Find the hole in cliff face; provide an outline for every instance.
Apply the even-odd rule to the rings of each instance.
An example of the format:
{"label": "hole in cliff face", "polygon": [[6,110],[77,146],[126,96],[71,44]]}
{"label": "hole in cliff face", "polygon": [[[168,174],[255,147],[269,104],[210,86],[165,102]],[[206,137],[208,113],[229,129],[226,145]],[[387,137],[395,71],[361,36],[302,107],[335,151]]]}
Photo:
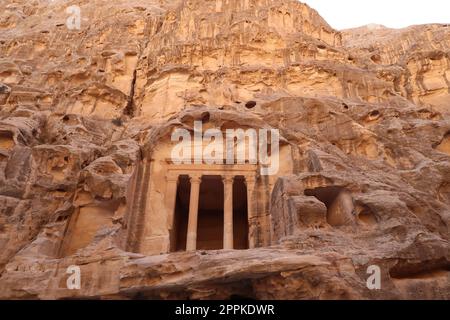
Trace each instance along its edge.
{"label": "hole in cliff face", "polygon": [[0,84],[0,94],[7,94],[11,92],[11,89],[7,86],[3,84]]}
{"label": "hole in cliff face", "polygon": [[13,134],[12,132],[8,131],[0,131],[0,149],[6,149],[8,150],[14,147],[15,145]]}
{"label": "hole in cliff face", "polygon": [[62,117],[62,121],[66,124],[72,126],[78,125],[80,122],[77,116],[75,115],[67,114]]}
{"label": "hole in cliff face", "polygon": [[115,125],[115,126],[120,127],[123,125],[123,120],[119,117],[117,118],[116,118],[110,121]]}
{"label": "hole in cliff face", "polygon": [[365,205],[362,205],[357,207],[356,211],[357,211],[358,222],[364,226],[371,227],[375,226],[377,223],[377,218],[369,207]]}
{"label": "hole in cliff face", "polygon": [[56,222],[61,222],[66,221],[68,220],[70,216],[68,215],[60,215],[62,216],[58,216],[58,219],[57,217]]}
{"label": "hole in cliff face", "polygon": [[436,150],[445,154],[450,155],[450,132],[446,133],[440,144],[435,147]]}
{"label": "hole in cliff face", "polygon": [[316,47],[321,50],[327,49],[326,48],[326,46],[321,44]]}
{"label": "hole in cliff face", "polygon": [[373,60],[371,61],[377,64],[380,64],[381,62],[381,56],[378,54],[374,54],[376,55],[372,55],[370,59]]}
{"label": "hole in cliff face", "polygon": [[366,121],[371,122],[371,121],[375,121],[381,118],[381,114],[380,111],[376,110],[371,111],[368,115],[367,114]]}
{"label": "hole in cliff face", "polygon": [[353,213],[354,209],[353,200],[350,193],[346,189],[342,187],[336,186],[331,186],[327,187],[320,187],[313,189],[308,189],[303,193],[307,196],[312,196],[316,197],[319,201],[323,202],[327,208],[327,221],[330,225],[335,226],[341,226],[350,224],[354,221],[354,217]]}
{"label": "hole in cliff face", "polygon": [[369,115],[370,117],[375,118],[379,117],[380,116],[380,112],[377,110],[372,111]]}
{"label": "hole in cliff face", "polygon": [[247,109],[253,109],[256,105],[257,104],[256,101],[248,101],[245,106]]}
{"label": "hole in cliff face", "polygon": [[340,192],[341,192],[345,189],[344,188],[335,186],[330,186],[332,187],[321,187],[313,189],[309,189],[305,190],[304,194],[307,196],[313,196],[315,197],[322,202],[327,206],[327,208],[331,206],[331,205],[336,199]]}

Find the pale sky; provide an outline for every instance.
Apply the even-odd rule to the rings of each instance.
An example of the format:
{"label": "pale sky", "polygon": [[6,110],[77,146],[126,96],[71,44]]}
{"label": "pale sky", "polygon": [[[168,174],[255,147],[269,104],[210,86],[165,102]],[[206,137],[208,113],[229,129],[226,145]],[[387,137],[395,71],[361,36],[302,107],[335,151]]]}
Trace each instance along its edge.
{"label": "pale sky", "polygon": [[384,25],[391,28],[401,28],[416,24],[435,23],[450,23],[450,0],[299,0],[317,10],[322,17],[334,28],[339,29],[351,28],[374,23]]}

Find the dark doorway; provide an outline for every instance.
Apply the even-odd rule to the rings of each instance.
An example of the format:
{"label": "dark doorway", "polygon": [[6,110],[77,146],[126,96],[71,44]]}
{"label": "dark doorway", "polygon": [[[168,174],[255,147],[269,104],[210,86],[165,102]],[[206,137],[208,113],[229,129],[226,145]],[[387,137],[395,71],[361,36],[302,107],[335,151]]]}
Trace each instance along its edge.
{"label": "dark doorway", "polygon": [[223,249],[224,206],[223,207],[224,197],[224,189],[221,177],[219,176],[204,176],[200,188],[199,210],[197,236],[197,249],[202,250],[219,250]]}
{"label": "dark doorway", "polygon": [[233,190],[233,220],[234,242],[234,249],[241,250],[248,249],[248,230],[247,191],[244,178],[242,177],[236,177],[234,181]]}
{"label": "dark doorway", "polygon": [[186,242],[189,211],[190,187],[190,182],[188,176],[180,176],[177,190],[176,201],[175,213],[174,226],[173,231],[171,235],[171,252],[186,251]]}

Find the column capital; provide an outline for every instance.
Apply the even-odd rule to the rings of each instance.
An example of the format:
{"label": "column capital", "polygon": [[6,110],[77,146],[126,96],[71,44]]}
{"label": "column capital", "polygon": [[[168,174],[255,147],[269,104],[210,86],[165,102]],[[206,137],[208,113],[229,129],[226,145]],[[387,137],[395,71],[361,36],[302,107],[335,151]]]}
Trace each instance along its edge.
{"label": "column capital", "polygon": [[257,179],[257,177],[252,175],[247,176],[243,177],[245,178],[244,183],[247,185],[254,185],[256,183]]}
{"label": "column capital", "polygon": [[189,211],[188,226],[186,244],[186,251],[195,251],[196,249],[197,240],[198,218],[199,199],[200,185],[202,176],[199,174],[190,175],[190,181],[191,183],[190,194]]}
{"label": "column capital", "polygon": [[189,175],[189,179],[192,185],[193,184],[200,184],[202,180],[202,175],[196,174],[192,175]]}
{"label": "column capital", "polygon": [[222,177],[224,185],[224,224],[223,243],[224,249],[228,250],[232,250],[234,248],[233,217],[233,186],[234,176],[230,174],[224,174]]}
{"label": "column capital", "polygon": [[167,183],[168,182],[177,182],[178,184],[179,176],[179,175],[174,173],[168,173],[166,176]]}
{"label": "column capital", "polygon": [[233,183],[235,178],[235,176],[231,175],[223,175],[222,178],[223,183],[226,184]]}

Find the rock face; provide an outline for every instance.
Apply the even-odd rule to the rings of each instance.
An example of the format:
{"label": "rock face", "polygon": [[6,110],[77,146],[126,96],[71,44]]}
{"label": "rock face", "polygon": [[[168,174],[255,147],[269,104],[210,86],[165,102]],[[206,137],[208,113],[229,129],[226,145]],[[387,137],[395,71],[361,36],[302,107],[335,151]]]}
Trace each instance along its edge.
{"label": "rock face", "polygon": [[[295,0],[136,0],[28,1],[2,0],[0,16],[0,299],[116,298],[121,299],[227,299],[235,297],[262,299],[450,299],[450,25],[426,25],[397,30],[371,26],[339,32],[331,28],[314,10]],[[198,119],[207,128],[272,128],[281,131],[280,170],[272,177],[239,182],[248,193],[247,199],[236,194],[235,209],[249,215],[248,225],[234,232],[248,250],[200,250],[184,253],[183,244],[172,239],[176,229],[170,221],[170,185],[175,186],[176,216],[189,198],[189,181],[166,176],[174,169],[164,161],[170,153],[170,135],[176,127],[191,130]],[[368,266],[377,265],[381,272],[381,290],[369,290],[366,284]],[[69,290],[66,285],[69,265],[81,268],[81,289]],[[80,28],[71,28],[67,20],[80,12]],[[200,198],[209,192],[200,189]]]}

